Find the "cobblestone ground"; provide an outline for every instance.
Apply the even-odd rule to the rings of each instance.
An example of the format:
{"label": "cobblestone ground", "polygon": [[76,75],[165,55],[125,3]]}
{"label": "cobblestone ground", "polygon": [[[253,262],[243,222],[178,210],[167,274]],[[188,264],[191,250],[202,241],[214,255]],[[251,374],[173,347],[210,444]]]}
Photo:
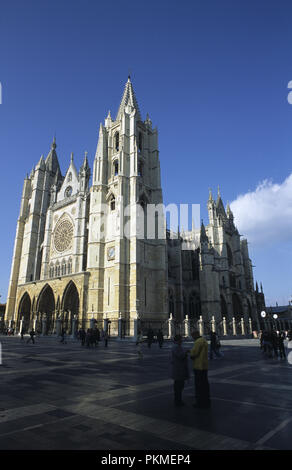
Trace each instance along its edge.
{"label": "cobblestone ground", "polygon": [[[184,392],[185,406],[180,408],[173,407],[172,381],[169,377],[169,355],[171,343],[165,342],[161,350],[155,342],[150,349],[143,344],[143,359],[138,359],[135,343],[111,340],[107,349],[101,344],[95,349],[84,349],[77,340],[62,344],[55,338],[36,338],[36,344],[28,344],[19,337],[0,336],[2,346],[0,419],[0,450],[32,449],[37,450],[135,450],[139,449],[182,450],[205,450],[292,449],[292,368],[287,361],[274,358],[266,359],[259,348],[258,340],[252,339],[223,340],[222,345],[223,357],[210,360],[209,378],[212,401],[211,410],[196,410],[193,406],[193,381],[187,382]],[[185,343],[185,347],[191,347],[193,343]]]}

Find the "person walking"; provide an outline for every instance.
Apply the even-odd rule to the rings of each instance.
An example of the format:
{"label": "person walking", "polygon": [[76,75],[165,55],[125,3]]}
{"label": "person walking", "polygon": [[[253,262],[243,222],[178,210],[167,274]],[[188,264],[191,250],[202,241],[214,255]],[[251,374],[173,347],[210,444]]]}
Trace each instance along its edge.
{"label": "person walking", "polygon": [[278,358],[278,336],[276,331],[274,330],[272,330],[271,333],[271,340],[272,348],[274,353],[274,357]]}
{"label": "person walking", "polygon": [[216,357],[221,357],[221,355],[219,351],[220,345],[219,347],[220,342],[216,332],[211,331],[210,336],[210,359],[213,359],[213,355],[214,353]]}
{"label": "person walking", "polygon": [[149,327],[147,334],[147,338],[148,348],[151,348],[152,342],[153,342],[154,334],[152,329],[150,328]]}
{"label": "person walking", "polygon": [[104,346],[107,347],[108,347],[108,341],[109,337],[108,332],[106,329],[104,332]]}
{"label": "person walking", "polygon": [[100,338],[100,332],[98,328],[97,328],[96,332],[97,346],[99,344]]}
{"label": "person walking", "polygon": [[192,337],[194,340],[194,345],[190,352],[190,358],[192,359],[193,363],[195,390],[196,402],[193,406],[196,408],[200,408],[205,409],[210,408],[211,404],[210,397],[210,391],[208,379],[208,343],[200,334],[198,330],[192,332]]}
{"label": "person walking", "polygon": [[185,404],[182,400],[182,393],[184,388],[185,382],[189,377],[188,360],[188,351],[183,349],[182,344],[182,338],[179,334],[174,337],[174,345],[171,351],[171,375],[174,381],[173,387],[174,391],[174,406],[182,406]]}
{"label": "person walking", "polygon": [[31,340],[34,345],[35,343],[34,337],[36,334],[34,330],[35,329],[32,329],[29,334],[30,334],[30,336],[27,341],[28,344]]}
{"label": "person walking", "polygon": [[282,358],[286,358],[286,354],[284,342],[285,338],[285,333],[281,331],[280,331],[278,335],[278,347],[281,360]]}
{"label": "person walking", "polygon": [[61,334],[61,338],[60,342],[63,344],[67,344],[66,339],[65,341],[66,337],[65,331],[63,328]]}
{"label": "person walking", "polygon": [[262,339],[263,349],[264,355],[269,358],[272,358],[272,346],[271,335],[266,329],[263,333]]}
{"label": "person walking", "polygon": [[21,330],[21,340],[24,340],[24,335],[25,331],[23,327]]}
{"label": "person walking", "polygon": [[163,334],[160,328],[157,334],[157,339],[159,346],[159,348],[163,348],[162,347],[164,340]]}
{"label": "person walking", "polygon": [[86,333],[83,327],[80,331],[81,346],[84,346],[85,345],[86,337]]}
{"label": "person walking", "polygon": [[87,329],[86,336],[86,347],[89,348],[91,347],[91,330],[89,329]]}
{"label": "person walking", "polygon": [[137,340],[136,342],[138,357],[139,359],[143,359],[142,345],[143,341],[143,336],[141,331],[139,331],[137,336]]}

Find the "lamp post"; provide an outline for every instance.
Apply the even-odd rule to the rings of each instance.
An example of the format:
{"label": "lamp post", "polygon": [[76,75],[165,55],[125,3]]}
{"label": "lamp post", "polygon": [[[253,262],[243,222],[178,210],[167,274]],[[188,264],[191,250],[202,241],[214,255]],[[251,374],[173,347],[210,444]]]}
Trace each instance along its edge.
{"label": "lamp post", "polygon": [[[267,320],[269,320],[270,328],[277,327],[277,322],[278,316],[275,312],[275,314],[272,314],[272,310],[271,309],[269,313],[265,312],[267,311],[262,311],[261,314],[261,316],[265,322],[265,318]],[[265,323],[264,324],[265,326]]]}
{"label": "lamp post", "polygon": [[261,329],[265,329],[266,323],[265,325],[265,320],[267,316],[267,313],[263,310],[261,313],[261,317],[263,321],[263,328]]}
{"label": "lamp post", "polygon": [[277,323],[278,315],[277,314],[273,314],[274,324],[275,327],[277,327]]}

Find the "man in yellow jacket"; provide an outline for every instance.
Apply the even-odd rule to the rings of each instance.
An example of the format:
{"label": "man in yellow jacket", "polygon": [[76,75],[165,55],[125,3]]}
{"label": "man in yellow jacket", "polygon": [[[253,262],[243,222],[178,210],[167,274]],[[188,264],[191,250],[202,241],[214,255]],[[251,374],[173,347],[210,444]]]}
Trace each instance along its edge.
{"label": "man in yellow jacket", "polygon": [[200,335],[198,331],[192,332],[192,336],[195,342],[193,347],[190,352],[190,357],[193,361],[193,365],[195,385],[195,390],[196,402],[194,405],[195,408],[210,408],[211,404],[210,399],[210,395],[208,377],[208,344],[206,340],[202,337]]}

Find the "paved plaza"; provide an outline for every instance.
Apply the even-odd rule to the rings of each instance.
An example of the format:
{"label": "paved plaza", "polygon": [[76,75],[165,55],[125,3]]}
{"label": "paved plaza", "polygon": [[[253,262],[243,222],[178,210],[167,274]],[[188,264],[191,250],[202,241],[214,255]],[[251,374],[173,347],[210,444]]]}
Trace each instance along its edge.
{"label": "paved plaza", "polygon": [[[173,396],[172,381],[169,377],[169,354],[172,343],[166,341],[161,350],[156,342],[148,349],[147,344],[143,344],[144,359],[138,359],[135,342],[111,340],[107,350],[101,342],[96,349],[86,349],[77,341],[69,340],[65,345],[55,338],[36,337],[36,344],[28,344],[19,337],[0,336],[2,346],[0,422],[0,450],[26,449],[31,450],[166,450],[239,450],[270,449],[279,450],[292,449],[292,367],[285,360],[264,358],[257,339],[233,339],[221,341],[224,357],[210,360],[209,378],[212,401],[211,410],[199,410],[194,408],[193,377],[186,384],[184,395],[185,407],[173,407]],[[186,342],[184,347],[191,347],[193,342]]]}

